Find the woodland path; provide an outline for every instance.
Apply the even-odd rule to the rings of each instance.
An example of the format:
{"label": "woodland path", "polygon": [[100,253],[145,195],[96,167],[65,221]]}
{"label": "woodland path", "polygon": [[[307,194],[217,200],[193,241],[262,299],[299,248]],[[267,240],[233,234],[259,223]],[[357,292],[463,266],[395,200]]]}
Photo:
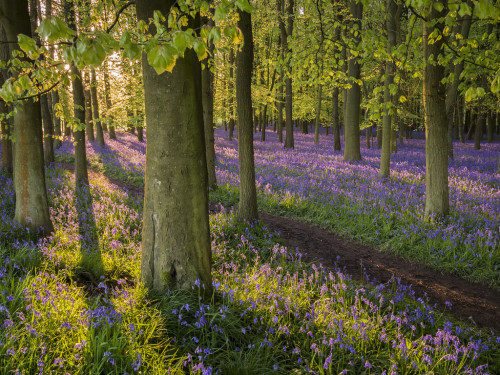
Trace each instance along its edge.
{"label": "woodland path", "polygon": [[[333,269],[340,268],[354,280],[366,282],[366,275],[377,283],[389,283],[394,277],[399,278],[401,283],[407,285],[411,284],[416,296],[424,299],[428,298],[428,303],[447,313],[461,320],[475,322],[479,327],[493,329],[500,334],[500,292],[483,284],[473,283],[456,276],[444,274],[423,265],[410,262],[397,255],[382,252],[373,247],[364,245],[338,235],[327,230],[300,220],[270,215],[260,211],[259,216],[268,229],[278,233],[288,247],[297,248],[303,255],[306,262],[320,263],[327,268]],[[114,178],[110,178],[101,173],[88,169],[90,180],[104,180],[127,190],[132,194],[143,195],[143,189],[133,184],[124,182]],[[56,163],[59,167],[74,172],[74,165],[66,163]],[[446,306],[448,302],[452,304],[451,309]]]}

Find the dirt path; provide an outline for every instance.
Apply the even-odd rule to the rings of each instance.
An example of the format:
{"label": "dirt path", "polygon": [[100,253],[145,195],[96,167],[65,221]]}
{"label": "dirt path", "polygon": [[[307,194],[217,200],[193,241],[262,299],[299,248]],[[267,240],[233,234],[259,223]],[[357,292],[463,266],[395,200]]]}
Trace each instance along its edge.
{"label": "dirt path", "polygon": [[[398,256],[381,252],[374,248],[356,243],[317,226],[302,221],[260,213],[260,218],[270,230],[278,232],[289,248],[298,248],[305,255],[306,261],[322,263],[326,267],[333,267],[335,263],[355,280],[366,281],[364,274],[368,274],[371,280],[376,279],[377,283],[387,283],[393,275],[401,279],[401,283],[411,285],[417,296],[423,298],[427,295],[430,304],[435,304],[440,308],[462,320],[475,322],[479,327],[491,328],[500,333],[500,293],[484,285],[469,282],[459,277],[443,274],[422,265],[411,263]],[[89,169],[89,178],[107,181],[126,189],[133,194],[142,196],[143,190],[135,185],[111,178]],[[73,172],[75,165],[66,163],[57,163],[58,166]],[[445,302],[449,302],[453,305],[451,309],[446,307]]]}

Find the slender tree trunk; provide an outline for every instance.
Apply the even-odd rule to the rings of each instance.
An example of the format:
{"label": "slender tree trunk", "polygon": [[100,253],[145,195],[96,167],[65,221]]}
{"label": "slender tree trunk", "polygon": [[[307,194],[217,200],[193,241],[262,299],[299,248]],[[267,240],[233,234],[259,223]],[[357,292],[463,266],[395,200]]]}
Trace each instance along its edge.
{"label": "slender tree trunk", "polygon": [[[13,169],[13,153],[11,136],[12,134],[12,119],[5,119],[0,120],[2,137],[2,169],[6,170],[7,172],[12,173]],[[0,62],[7,62],[10,58],[10,53],[8,44],[0,44]],[[7,115],[10,111],[9,107],[4,100],[0,98],[0,116]],[[0,88],[8,78],[8,72],[4,69],[0,69]],[[2,25],[0,23],[0,40],[8,40]]]}
{"label": "slender tree trunk", "polygon": [[[28,226],[34,230],[47,233],[52,231],[52,224],[50,220],[45,180],[42,135],[42,124],[40,103],[29,100],[23,100],[18,103],[17,111],[14,116],[14,137],[16,141],[14,149],[14,186],[16,198],[14,219],[22,225]],[[2,16],[2,23],[8,40],[15,41],[18,34],[24,34],[31,37],[30,19],[27,0],[21,0],[13,2],[9,0],[0,0],[0,12]],[[12,44],[11,49],[19,49],[18,44]]]}
{"label": "slender tree trunk", "polygon": [[[148,63],[146,54],[143,54],[143,74],[145,97],[147,145],[146,162],[146,176],[143,223],[141,278],[147,287],[160,291],[171,289],[190,289],[198,282],[204,285],[206,295],[211,295],[211,253],[209,227],[206,154],[205,149],[201,78],[201,65],[194,50],[187,50],[182,58],[178,58],[171,73],[165,72],[159,75]],[[138,18],[142,21],[152,17],[156,9],[167,15],[176,0],[136,0]],[[189,27],[195,29],[199,27],[199,20],[191,21]]]}
{"label": "slender tree trunk", "polygon": [[314,140],[315,144],[319,144],[319,134],[321,118],[321,112],[322,92],[322,83],[318,84],[318,97],[317,110],[315,122],[315,138]]}
{"label": "slender tree trunk", "polygon": [[336,85],[333,90],[332,99],[332,103],[333,107],[332,111],[333,115],[333,122],[332,127],[334,142],[334,151],[341,151],[340,132],[340,125],[339,102],[339,89]]}
{"label": "slender tree trunk", "polygon": [[95,126],[96,133],[98,144],[102,146],[105,144],[103,130],[101,124],[99,109],[97,90],[97,82],[96,73],[93,67],[90,72],[91,76],[90,89],[91,98],[93,114],[93,123]]}
{"label": "slender tree trunk", "polygon": [[492,111],[489,111],[488,115],[487,130],[487,141],[488,143],[492,143],[494,139],[494,129],[495,123],[494,125],[495,119],[495,118]]}
{"label": "slender tree trunk", "polygon": [[234,108],[234,52],[233,48],[230,48],[229,61],[230,68],[229,79],[229,114],[230,112],[229,127],[228,140],[231,141],[233,140],[235,123]]}
{"label": "slender tree trunk", "polygon": [[265,142],[266,138],[266,134],[267,118],[267,105],[265,105],[263,110],[262,119],[261,139],[262,142]]}
{"label": "slender tree trunk", "polygon": [[109,80],[109,76],[107,66],[107,61],[103,65],[103,75],[105,90],[105,98],[107,117],[109,135],[110,139],[116,139],[115,126],[114,128],[113,118],[111,114],[112,106],[110,86]]}
{"label": "slender tree trunk", "polygon": [[[291,59],[287,57],[286,62],[285,91],[285,104],[286,120],[285,124],[286,130],[285,142],[284,147],[294,149],[293,118],[292,88],[292,70]],[[293,32],[294,12],[294,0],[288,0],[288,5],[286,8],[287,23],[285,36],[283,35],[283,31],[281,31],[284,51],[286,51],[286,55],[291,55],[292,52],[288,42],[288,37],[292,37]]]}
{"label": "slender tree trunk", "polygon": [[237,55],[236,83],[239,139],[238,143],[239,161],[240,191],[240,197],[238,211],[238,216],[239,220],[253,220],[258,218],[256,193],[255,178],[254,157],[252,125],[252,109],[251,84],[253,61],[253,40],[251,18],[251,14],[243,11],[238,11],[239,17],[238,26],[242,33],[244,38],[244,42],[243,46]]}
{"label": "slender tree trunk", "polygon": [[463,112],[463,104],[464,98],[460,97],[462,98],[457,98],[457,103],[456,107],[458,122],[458,132],[459,140],[461,143],[465,143],[464,131]]}
{"label": "slender tree trunk", "polygon": [[[76,186],[83,184],[88,185],[88,177],[86,151],[85,138],[85,129],[82,124],[88,125],[86,112],[87,108],[85,101],[85,96],[81,73],[77,67],[73,64],[71,67],[73,93],[74,113],[75,118],[79,123],[78,128],[73,129],[73,133],[75,145],[75,174]],[[73,0],[64,0],[64,11],[66,22],[71,29],[76,31],[75,12]]]}
{"label": "slender tree trunk", "polygon": [[[460,76],[464,68],[464,61],[462,61],[457,64],[452,66],[453,72],[453,80],[449,85],[446,92],[446,112],[448,120],[448,156],[450,159],[454,159],[453,142],[453,127],[454,129],[453,114],[456,106],[458,93],[458,89],[460,82]],[[469,33],[472,20],[472,16],[467,16],[460,20],[462,22],[457,27],[454,33],[453,38],[459,32],[461,36],[460,39],[464,41],[468,38]],[[470,0],[466,3],[473,9],[475,4]]]}
{"label": "slender tree trunk", "polygon": [[[209,66],[208,57],[204,62],[205,67],[202,72],[202,93],[204,125],[204,129],[206,152],[206,156],[208,176],[208,185],[209,189],[213,190],[217,188],[215,165],[216,158],[214,132],[214,75]],[[209,48],[209,56],[213,56],[214,48],[213,43],[210,43]],[[208,26],[213,26],[214,24],[212,20],[207,22]]]}
{"label": "slender tree trunk", "polygon": [[439,18],[444,17],[447,7],[447,2],[445,1],[443,10],[439,12],[431,6],[429,21],[424,23],[423,44],[425,65],[423,86],[424,102],[424,110],[426,141],[426,198],[425,211],[427,215],[435,214],[440,216],[447,215],[449,211],[448,162],[447,132],[448,124],[445,108],[446,91],[442,81],[445,75],[444,67],[438,63],[428,63],[431,55],[436,62],[438,56],[442,53],[442,48],[444,41],[435,39],[433,43],[428,43],[428,37],[437,28],[442,29],[445,25],[440,22],[433,24]]}
{"label": "slender tree trunk", "polygon": [[[391,60],[387,60],[385,69],[386,77],[384,85],[384,110],[382,130],[383,134],[388,135],[392,133],[391,126],[392,117],[391,113],[393,110],[393,98],[390,91],[390,86],[393,84],[395,71],[394,64]],[[390,55],[393,49],[396,45],[396,24],[395,15],[397,7],[395,0],[386,0],[386,20],[387,42],[387,53]],[[390,177],[390,162],[391,136],[384,136],[382,140],[380,174],[384,177]]]}
{"label": "slender tree trunk", "polygon": [[52,116],[54,123],[54,148],[57,149],[62,146],[62,142],[61,138],[62,136],[61,123],[61,119],[57,116],[56,111],[55,109],[60,100],[58,90],[54,90],[53,92],[52,90],[52,108],[53,116]]}
{"label": "slender tree trunk", "polygon": [[[351,79],[351,88],[347,90],[345,120],[345,136],[344,161],[352,161],[361,160],[360,145],[360,137],[359,118],[361,99],[360,85]],[[353,17],[352,26],[357,25],[357,36],[352,31],[351,40],[356,47],[361,43],[361,21],[363,9],[362,3],[355,0],[350,0],[350,11]],[[358,58],[351,56],[348,62],[348,76],[357,80],[360,78],[360,66]]]}
{"label": "slender tree trunk", "polygon": [[43,126],[44,136],[44,156],[45,164],[47,165],[55,161],[54,150],[54,136],[52,118],[50,114],[47,95],[41,95],[40,100],[41,110]]}
{"label": "slender tree trunk", "polygon": [[[95,141],[94,130],[92,115],[92,105],[90,85],[90,77],[88,72],[86,70],[84,77],[84,109],[85,107],[84,113],[85,115],[84,122],[86,126],[87,137],[90,142]],[[80,74],[81,76],[81,71]]]}

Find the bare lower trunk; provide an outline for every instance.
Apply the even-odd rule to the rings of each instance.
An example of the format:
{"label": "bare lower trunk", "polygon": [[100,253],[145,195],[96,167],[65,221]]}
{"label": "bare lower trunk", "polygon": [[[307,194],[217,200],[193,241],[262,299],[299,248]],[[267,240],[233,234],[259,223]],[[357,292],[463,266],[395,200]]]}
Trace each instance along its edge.
{"label": "bare lower trunk", "polygon": [[[171,73],[165,72],[159,75],[148,63],[146,54],[143,54],[143,72],[145,96],[147,144],[146,163],[146,178],[144,202],[141,277],[146,287],[160,291],[171,289],[190,289],[198,283],[203,284],[207,295],[211,293],[212,280],[211,275],[211,253],[209,227],[207,174],[201,89],[201,65],[194,50],[187,50],[182,58],[178,58]],[[154,9],[167,15],[176,0],[136,0],[138,18],[143,21],[153,17]],[[188,26],[194,29],[199,28],[199,21],[194,21]]]}
{"label": "bare lower trunk", "polygon": [[230,70],[229,85],[229,114],[230,112],[229,127],[228,140],[231,141],[233,140],[235,123],[234,112],[234,70],[233,66],[234,62],[234,51],[231,47],[229,57]]}
{"label": "bare lower trunk", "polygon": [[339,102],[339,88],[335,86],[332,95],[332,99],[333,111],[332,109],[333,117],[333,122],[332,126],[334,142],[334,151],[341,151],[340,132],[340,125]]}
{"label": "bare lower trunk", "polygon": [[319,134],[321,118],[321,112],[322,92],[322,83],[318,84],[318,97],[317,110],[315,122],[315,141],[314,139],[315,144],[319,144]]}
{"label": "bare lower trunk", "polygon": [[47,95],[43,95],[40,99],[43,126],[44,138],[44,160],[46,165],[55,162],[54,149],[54,134],[53,128],[52,117],[50,114],[48,102]]}
{"label": "bare lower trunk", "polygon": [[95,69],[91,68],[91,81],[90,90],[92,106],[93,120],[93,124],[95,125],[96,135],[97,140],[99,145],[104,146],[105,143],[104,138],[103,129],[101,125],[100,115],[99,108],[97,92],[97,81]]}
{"label": "bare lower trunk", "polygon": [[[444,67],[438,63],[434,64],[426,63],[424,71],[424,111],[426,135],[426,196],[425,211],[427,215],[435,214],[441,216],[447,215],[449,211],[449,204],[447,138],[448,121],[444,110],[446,94],[442,81],[444,77]],[[430,24],[439,18],[443,17],[447,7],[446,2],[443,11],[439,13],[433,6],[430,15],[430,21],[424,23],[424,32],[423,36],[424,46],[424,60],[428,61],[430,56],[436,58],[442,51],[443,39],[435,40],[432,44],[428,42],[428,37],[436,28],[443,29],[443,23]]]}
{"label": "bare lower trunk", "polygon": [[[84,112],[85,118],[84,117],[86,128],[87,136],[88,140],[92,142],[95,141],[94,128],[92,116],[92,104],[90,86],[90,80],[89,73],[85,71],[85,76],[83,88],[84,88],[84,108],[85,108]],[[81,71],[80,74],[81,76]]]}
{"label": "bare lower trunk", "polygon": [[[45,180],[42,132],[42,123],[40,101],[24,100],[19,102],[14,118],[14,137],[16,141],[14,149],[14,187],[16,199],[14,220],[23,225],[28,226],[36,232],[51,232],[53,227],[50,220]],[[17,41],[17,35],[21,33],[31,37],[30,17],[28,11],[28,2],[24,0],[16,1],[0,0],[0,12],[2,16],[2,22],[8,41]],[[17,44],[12,44],[11,49],[18,49]]]}
{"label": "bare lower trunk", "polygon": [[236,87],[237,97],[238,125],[238,151],[240,186],[240,197],[238,209],[238,216],[239,220],[253,220],[258,218],[255,179],[254,157],[252,125],[252,109],[251,84],[253,61],[253,40],[251,18],[250,12],[238,11],[239,17],[238,26],[243,33],[244,41],[243,46],[237,55]]}

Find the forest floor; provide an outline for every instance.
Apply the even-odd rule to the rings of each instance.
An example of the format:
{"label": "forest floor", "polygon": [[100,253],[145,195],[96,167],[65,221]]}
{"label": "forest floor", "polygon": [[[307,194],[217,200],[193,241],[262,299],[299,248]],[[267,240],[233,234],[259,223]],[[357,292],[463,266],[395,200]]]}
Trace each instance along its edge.
{"label": "forest floor", "polygon": [[[260,212],[260,218],[270,230],[277,232],[288,247],[297,248],[303,255],[306,262],[317,263],[332,269],[340,269],[355,280],[377,284],[390,284],[394,278],[400,279],[401,284],[410,285],[416,296],[428,301],[429,304],[434,305],[448,314],[462,320],[473,322],[480,327],[493,329],[500,333],[500,294],[494,289],[482,284],[473,283],[456,276],[444,274],[423,265],[409,262],[401,257],[395,255],[382,252],[376,248],[364,245],[316,226],[297,219],[275,216]],[[132,194],[143,195],[143,189],[134,184],[125,182],[118,179],[109,177],[99,172],[89,169],[89,180],[105,180],[127,190]],[[57,163],[58,167],[74,172],[74,165],[70,163]],[[210,210],[216,210],[215,204]]]}

